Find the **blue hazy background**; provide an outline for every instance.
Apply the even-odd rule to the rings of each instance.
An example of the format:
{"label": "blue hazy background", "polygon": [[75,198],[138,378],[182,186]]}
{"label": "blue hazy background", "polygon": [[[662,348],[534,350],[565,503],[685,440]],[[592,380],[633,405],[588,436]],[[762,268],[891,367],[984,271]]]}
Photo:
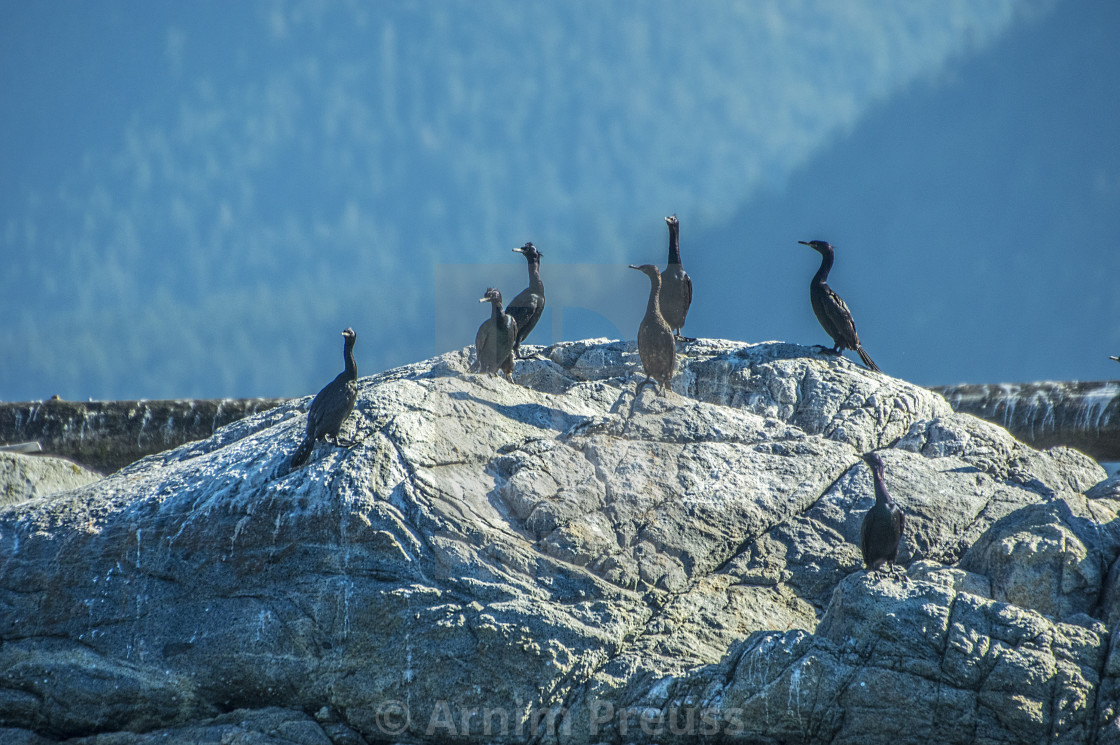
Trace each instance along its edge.
{"label": "blue hazy background", "polygon": [[668,213],[680,216],[683,261],[696,286],[686,334],[754,341],[829,342],[810,310],[807,287],[819,259],[797,240],[826,239],[838,248],[831,282],[852,308],[864,345],[886,372],[921,384],[1115,378],[1120,347],[1120,3],[1115,0],[881,0],[619,1],[220,2],[0,0],[0,399],[288,396],[315,392],[341,368],[341,328],[355,327],[362,375],[470,344],[488,309],[476,301],[493,284],[509,298],[526,284],[525,261],[510,250],[530,239],[542,250],[549,309],[530,342],[599,336],[634,339],[649,283],[626,263],[665,262]]}

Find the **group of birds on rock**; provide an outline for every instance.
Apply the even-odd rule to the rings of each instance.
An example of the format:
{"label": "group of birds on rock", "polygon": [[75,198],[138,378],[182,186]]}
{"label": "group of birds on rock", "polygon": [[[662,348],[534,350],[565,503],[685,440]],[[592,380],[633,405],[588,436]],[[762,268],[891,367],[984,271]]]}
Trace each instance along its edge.
{"label": "group of birds on rock", "polygon": [[679,243],[679,221],[675,215],[665,218],[669,231],[669,246],[667,266],[663,273],[653,264],[628,266],[646,274],[650,280],[650,291],[645,314],[640,324],[637,338],[639,354],[647,378],[636,386],[635,395],[649,382],[656,381],[662,394],[669,388],[675,366],[677,341],[694,341],[680,334],[691,305],[693,291],[692,282],[681,262]]}
{"label": "group of birds on rock", "polygon": [[[663,272],[654,264],[628,265],[646,274],[651,283],[646,310],[639,326],[637,338],[639,354],[646,377],[635,389],[635,397],[647,383],[656,382],[662,394],[670,387],[676,361],[676,341],[695,341],[681,335],[692,300],[693,284],[681,262],[678,218],[674,215],[665,218],[669,233],[668,262]],[[545,306],[544,286],[539,271],[541,254],[531,242],[513,251],[523,253],[528,261],[529,285],[503,311],[501,292],[489,287],[480,302],[491,302],[492,316],[481,324],[476,334],[476,360],[471,372],[492,373],[500,372],[512,379],[513,358],[522,359],[519,346],[536,324]],[[874,479],[875,503],[865,515],[861,525],[860,548],[867,569],[882,570],[885,564],[893,570],[905,524],[904,512],[892,499],[885,485],[885,468],[880,456],[872,452],[867,458]],[[834,248],[824,240],[798,241],[816,251],[822,256],[821,264],[810,284],[810,301],[816,317],[833,341],[833,347],[820,349],[839,355],[846,349],[854,350],[869,369],[882,372],[861,345],[851,313],[843,299],[828,285],[827,279],[834,262]]]}
{"label": "group of birds on rock", "polygon": [[491,317],[480,325],[475,337],[476,360],[471,372],[490,373],[502,372],[512,380],[513,358],[524,359],[520,349],[521,344],[535,327],[545,309],[545,288],[540,276],[540,260],[543,255],[531,241],[512,251],[523,254],[527,261],[529,284],[502,310],[502,294],[495,288],[488,288],[479,302],[490,302],[492,306]]}
{"label": "group of birds on rock", "polygon": [[[862,518],[860,534],[860,548],[866,569],[881,571],[886,564],[892,572],[905,526],[905,514],[888,492],[885,481],[885,466],[880,456],[872,451],[865,457],[871,468],[875,494],[875,503]],[[810,283],[810,300],[817,319],[834,342],[832,350],[822,346],[822,350],[841,356],[844,349],[853,349],[868,368],[877,372],[882,372],[861,345],[851,313],[843,299],[828,285],[827,279],[834,262],[834,248],[824,240],[798,241],[816,251],[822,256],[821,264]]]}
{"label": "group of birds on rock", "polygon": [[[545,308],[545,289],[539,271],[541,253],[531,242],[512,250],[523,254],[528,262],[529,286],[515,297],[503,311],[500,291],[489,287],[480,302],[491,302],[492,316],[481,325],[476,335],[477,362],[474,371],[486,373],[502,372],[512,377],[512,357],[522,358],[519,345],[533,329]],[[353,441],[338,438],[341,427],[354,408],[357,398],[357,368],[353,354],[357,334],[349,327],[342,332],[344,339],[344,369],[316,395],[309,408],[304,438],[289,462],[289,472],[307,463],[317,441],[323,440],[345,447],[353,446]]]}
{"label": "group of birds on rock", "polygon": [[[635,397],[647,383],[656,382],[662,394],[669,388],[676,364],[676,341],[695,341],[681,335],[693,297],[692,281],[681,263],[678,218],[674,215],[665,218],[669,233],[668,264],[663,272],[654,264],[628,265],[648,276],[651,285],[646,310],[638,329],[638,350],[646,377],[635,389]],[[525,359],[519,347],[535,327],[545,309],[545,288],[539,272],[542,254],[530,241],[512,251],[520,253],[527,259],[528,285],[505,308],[500,290],[489,287],[478,303],[491,303],[491,316],[479,326],[475,340],[476,360],[470,371],[487,374],[502,373],[512,381],[513,359]],[[353,442],[339,439],[340,428],[354,408],[357,397],[357,369],[353,353],[356,335],[352,328],[344,329],[344,369],[314,397],[308,413],[304,438],[290,460],[290,471],[306,464],[317,441],[324,440],[340,446],[353,446]],[[862,520],[859,545],[867,568],[879,570],[895,561],[906,518],[886,489],[883,460],[873,452],[867,456],[874,480],[875,502]],[[854,350],[869,369],[881,371],[861,345],[852,317],[846,303],[826,282],[834,261],[834,248],[824,240],[798,241],[821,254],[822,262],[810,285],[810,299],[814,313],[835,344],[831,349],[821,348],[839,356],[845,348]]]}
{"label": "group of birds on rock", "polygon": [[[662,395],[670,387],[676,361],[676,341],[696,341],[681,334],[693,297],[693,284],[681,261],[678,218],[674,215],[665,218],[669,233],[668,261],[664,272],[652,264],[628,265],[650,277],[650,291],[646,310],[638,330],[638,349],[646,379],[637,384],[636,396],[647,383],[656,382]],[[545,307],[545,288],[540,276],[541,252],[530,242],[512,250],[523,254],[527,260],[529,283],[503,310],[501,292],[495,288],[488,288],[479,303],[491,302],[491,315],[479,326],[475,340],[476,359],[470,372],[503,374],[512,380],[513,360],[525,358],[520,351],[521,344],[536,325]],[[835,257],[834,247],[824,240],[798,241],[821,254],[821,264],[810,284],[810,301],[817,319],[833,341],[833,348],[819,347],[838,356],[846,349],[854,350],[868,368],[877,372],[881,370],[862,346],[849,307],[827,282]]]}
{"label": "group of birds on rock", "polygon": [[[693,289],[691,280],[681,263],[679,241],[679,222],[675,215],[665,218],[669,228],[669,253],[667,268],[662,272],[652,264],[629,266],[646,274],[650,278],[651,286],[646,312],[639,327],[638,349],[647,378],[637,385],[636,393],[651,380],[658,381],[662,394],[669,386],[675,366],[676,341],[694,341],[680,334],[692,300]],[[821,264],[810,284],[810,301],[817,319],[833,341],[833,348],[819,347],[838,356],[846,349],[853,349],[869,369],[882,372],[861,345],[851,313],[843,299],[828,285],[827,280],[834,261],[834,248],[824,240],[798,241],[821,254]]]}
{"label": "group of birds on rock", "polygon": [[[639,385],[637,390],[652,380],[660,382],[662,391],[669,386],[675,364],[675,341],[695,341],[680,335],[692,298],[692,283],[680,260],[678,218],[672,216],[665,218],[670,233],[668,265],[662,274],[655,265],[630,266],[647,274],[651,282],[651,292],[646,314],[639,329],[638,340],[639,352],[647,378]],[[478,327],[475,339],[476,358],[470,372],[487,373],[502,373],[512,380],[513,360],[526,358],[520,351],[521,344],[537,324],[545,307],[545,287],[540,275],[540,260],[543,254],[529,242],[512,251],[522,253],[527,260],[528,284],[503,310],[501,292],[495,288],[488,288],[479,302],[491,302],[491,316]]]}

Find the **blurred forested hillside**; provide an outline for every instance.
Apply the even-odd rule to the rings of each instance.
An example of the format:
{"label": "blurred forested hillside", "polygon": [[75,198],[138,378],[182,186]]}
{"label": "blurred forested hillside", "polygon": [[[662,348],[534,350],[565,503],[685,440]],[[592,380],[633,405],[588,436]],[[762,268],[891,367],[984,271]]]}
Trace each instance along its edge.
{"label": "blurred forested hillside", "polygon": [[851,307],[863,342],[882,369],[921,384],[1120,379],[1120,368],[1108,357],[1120,353],[1120,128],[1120,59],[1113,50],[1120,35],[1120,3],[1075,1],[1061,4],[1055,12],[1004,37],[935,80],[915,85],[873,108],[850,134],[834,140],[779,188],[755,194],[728,220],[701,230],[695,242],[718,249],[696,260],[733,254],[737,245],[750,253],[744,275],[745,293],[724,292],[718,306],[698,306],[689,323],[720,325],[733,315],[742,328],[735,338],[773,337],[827,343],[807,303],[808,283],[819,262],[816,253],[792,241],[825,238],[838,248],[831,282]]}
{"label": "blurred forested hillside", "polygon": [[0,399],[270,396],[311,394],[339,370],[342,327],[358,329],[357,358],[363,374],[468,344],[486,311],[475,300],[493,283],[511,298],[525,283],[524,261],[510,249],[530,239],[542,249],[551,312],[534,335],[539,342],[597,334],[633,338],[646,285],[625,263],[665,259],[665,214],[680,215],[685,262],[698,288],[688,334],[826,343],[808,307],[807,286],[816,257],[795,241],[823,237],[839,247],[834,286],[849,300],[868,349],[887,372],[925,382],[1106,376],[1091,364],[1120,352],[1114,236],[1120,204],[1115,123],[1119,118],[1118,4],[1105,0],[786,2],[352,2],[156,3],[127,0],[92,4],[49,2],[0,4],[0,252]]}

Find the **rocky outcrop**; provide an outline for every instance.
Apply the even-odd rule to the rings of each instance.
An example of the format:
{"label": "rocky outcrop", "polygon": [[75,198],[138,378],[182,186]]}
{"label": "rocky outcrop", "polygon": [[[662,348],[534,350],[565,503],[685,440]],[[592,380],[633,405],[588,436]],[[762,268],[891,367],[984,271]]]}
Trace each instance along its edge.
{"label": "rocky outcrop", "polygon": [[1101,461],[1120,461],[1120,380],[1089,382],[1045,382],[987,385],[965,384],[932,388],[944,396],[956,411],[975,415],[1004,427],[1016,437],[1035,447],[1042,448],[1063,445],[1076,448]]}
{"label": "rocky outcrop", "polygon": [[0,505],[12,504],[35,498],[44,497],[78,488],[101,479],[101,475],[67,459],[28,455],[0,451]]}
{"label": "rocky outcrop", "polygon": [[[250,414],[258,413],[288,401],[277,398],[240,399],[72,402],[57,400],[10,403],[0,402],[0,442],[20,443],[30,441],[50,454],[76,460],[107,474],[149,455],[213,435],[216,430]],[[1021,384],[939,386],[930,389],[945,396],[955,412],[972,414],[1004,427],[1017,438],[1039,449],[1064,445],[1078,449],[1100,461],[1120,461],[1120,382],[1108,381],[1096,383],[1056,382]]]}
{"label": "rocky outcrop", "polygon": [[[351,450],[318,444],[307,467],[287,474],[285,465],[301,438],[308,397],[244,419],[197,443],[146,458],[95,485],[0,510],[0,739],[29,743],[113,733],[111,742],[691,742],[714,736],[741,742],[1120,742],[1120,660],[1110,645],[1119,612],[1120,482],[1076,450],[1032,450],[992,424],[954,412],[939,395],[800,346],[704,341],[683,345],[673,394],[631,393],[641,376],[633,343],[576,341],[540,350],[543,358],[516,363],[516,386],[496,377],[467,374],[467,350],[360,380],[358,407],[342,433],[359,441]],[[908,515],[897,575],[866,574],[856,545],[862,513],[874,502],[870,474],[860,457],[873,449],[885,460],[887,486]]]}
{"label": "rocky outcrop", "polygon": [[73,402],[56,399],[17,403],[0,403],[0,443],[34,441],[47,453],[72,459],[105,473],[115,471],[145,456],[213,435],[216,430],[247,415],[264,411],[280,403],[281,399],[256,398],[252,399],[107,401]]}

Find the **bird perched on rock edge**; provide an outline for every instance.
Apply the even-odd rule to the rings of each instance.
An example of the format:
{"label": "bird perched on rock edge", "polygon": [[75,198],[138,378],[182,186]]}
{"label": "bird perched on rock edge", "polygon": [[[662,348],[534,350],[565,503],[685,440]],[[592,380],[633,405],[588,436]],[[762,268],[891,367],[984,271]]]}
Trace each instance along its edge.
{"label": "bird perched on rock edge", "polygon": [[517,322],[517,333],[514,345],[514,352],[517,358],[521,359],[520,346],[522,342],[534,328],[541,316],[545,307],[545,289],[539,273],[540,259],[543,255],[530,241],[520,247],[511,250],[524,254],[527,263],[529,286],[520,292],[508,305],[505,312]]}
{"label": "bird perched on rock edge", "polygon": [[345,365],[344,371],[340,373],[317,394],[312,402],[308,412],[305,438],[291,459],[290,469],[294,470],[306,463],[317,440],[322,439],[339,443],[338,436],[342,425],[355,406],[357,395],[357,369],[353,354],[353,350],[356,340],[356,333],[349,326],[341,333],[345,340],[343,353]]}
{"label": "bird perched on rock edge", "polygon": [[867,367],[878,372],[882,372],[861,345],[851,313],[843,300],[826,282],[834,261],[834,249],[828,242],[817,240],[807,242],[799,240],[800,244],[809,246],[822,255],[821,264],[810,285],[810,296],[813,309],[820,323],[835,343],[830,352],[840,355],[845,348],[855,350]]}

